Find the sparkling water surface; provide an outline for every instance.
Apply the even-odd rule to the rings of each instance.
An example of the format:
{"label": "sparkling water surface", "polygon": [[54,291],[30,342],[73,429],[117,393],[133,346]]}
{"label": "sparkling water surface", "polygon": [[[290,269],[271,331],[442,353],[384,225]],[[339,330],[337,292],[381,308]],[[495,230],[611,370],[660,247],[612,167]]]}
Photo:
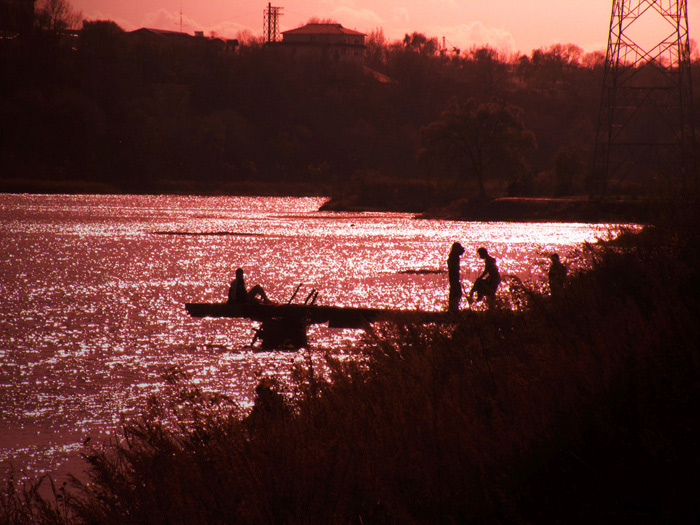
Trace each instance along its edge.
{"label": "sparkling water surface", "polygon": [[16,471],[30,475],[58,471],[79,454],[85,437],[101,438],[118,425],[121,416],[135,413],[146,398],[164,388],[163,374],[172,369],[185,371],[205,390],[226,393],[245,405],[250,403],[260,376],[285,376],[296,361],[312,353],[346,353],[361,331],[309,327],[310,349],[296,352],[259,352],[249,347],[257,324],[242,319],[192,319],[185,313],[185,302],[223,302],[237,266],[244,268],[248,286],[260,283],[274,301],[286,302],[301,283],[295,302],[302,302],[311,290],[320,291],[316,304],[431,310],[445,310],[447,302],[446,258],[451,244],[457,240],[467,249],[461,263],[463,284],[466,290],[483,268],[475,249],[484,245],[497,259],[502,274],[534,281],[544,280],[548,254],[555,251],[564,256],[587,242],[616,233],[618,227],[604,224],[490,223],[420,220],[401,213],[318,213],[321,198],[261,198],[243,197],[0,195],[0,461],[3,471],[11,462]]}

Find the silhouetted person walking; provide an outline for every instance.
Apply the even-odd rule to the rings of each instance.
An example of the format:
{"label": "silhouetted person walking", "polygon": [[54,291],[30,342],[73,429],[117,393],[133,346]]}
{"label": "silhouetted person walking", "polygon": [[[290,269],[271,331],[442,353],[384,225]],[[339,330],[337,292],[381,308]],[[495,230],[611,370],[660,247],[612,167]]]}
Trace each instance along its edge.
{"label": "silhouetted person walking", "polygon": [[459,308],[459,304],[462,296],[462,289],[460,275],[460,257],[465,251],[461,244],[457,242],[454,242],[449,252],[447,265],[448,267],[449,291],[448,310],[451,312],[457,312]]}
{"label": "silhouetted person walking", "polygon": [[266,303],[270,302],[263,288],[259,285],[254,285],[248,292],[246,289],[243,272],[242,268],[238,268],[235,273],[235,278],[231,283],[228,294],[228,302],[241,304],[250,303],[262,302]]}
{"label": "silhouetted person walking", "polygon": [[563,291],[567,273],[567,269],[561,262],[558,253],[554,253],[550,255],[551,264],[548,271],[548,278],[550,290],[550,294],[553,296],[559,295]]}
{"label": "silhouetted person walking", "polygon": [[484,262],[484,270],[474,283],[470,291],[469,298],[469,304],[473,302],[474,293],[476,293],[476,300],[481,301],[484,297],[489,301],[493,300],[497,289],[501,279],[496,262],[496,259],[490,256],[485,248],[481,247],[477,250],[478,255]]}

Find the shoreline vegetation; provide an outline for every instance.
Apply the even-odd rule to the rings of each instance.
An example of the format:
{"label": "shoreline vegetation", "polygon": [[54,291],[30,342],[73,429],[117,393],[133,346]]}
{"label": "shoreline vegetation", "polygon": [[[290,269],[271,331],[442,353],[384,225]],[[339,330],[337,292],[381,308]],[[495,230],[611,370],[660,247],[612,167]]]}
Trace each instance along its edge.
{"label": "shoreline vegetation", "polygon": [[21,486],[10,475],[0,491],[0,522],[13,524],[162,523],[583,523],[600,522],[691,523],[700,520],[697,437],[700,433],[700,421],[695,415],[700,395],[700,219],[697,202],[674,201],[674,206],[657,210],[643,231],[584,246],[583,255],[590,265],[572,272],[562,294],[554,298],[522,283],[501,296],[519,309],[497,308],[475,315],[457,316],[451,327],[419,326],[398,322],[374,327],[355,350],[359,359],[340,360],[326,354],[322,367],[310,357],[294,371],[291,385],[281,385],[271,378],[261,382],[250,414],[229,399],[202,391],[176,373],[171,374],[172,393],[152,400],[144,413],[129,422],[107,443],[88,443],[83,451],[89,467],[79,481],[57,487],[48,478]]}

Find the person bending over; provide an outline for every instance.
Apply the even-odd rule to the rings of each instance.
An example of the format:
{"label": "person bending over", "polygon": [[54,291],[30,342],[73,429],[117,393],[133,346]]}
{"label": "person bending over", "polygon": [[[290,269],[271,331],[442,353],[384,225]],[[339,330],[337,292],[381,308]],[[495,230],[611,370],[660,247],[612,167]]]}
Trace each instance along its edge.
{"label": "person bending over", "polygon": [[495,297],[496,291],[501,280],[495,258],[490,256],[485,248],[481,247],[477,251],[478,255],[484,262],[484,270],[474,283],[470,291],[469,298],[469,305],[474,301],[474,295],[476,292],[476,301],[481,301],[484,297],[492,301]]}

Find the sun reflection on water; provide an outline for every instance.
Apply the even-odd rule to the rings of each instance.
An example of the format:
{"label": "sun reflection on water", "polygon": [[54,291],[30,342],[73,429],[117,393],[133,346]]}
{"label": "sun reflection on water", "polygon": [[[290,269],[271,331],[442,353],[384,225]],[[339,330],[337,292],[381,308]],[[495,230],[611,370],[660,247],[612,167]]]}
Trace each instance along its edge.
{"label": "sun reflection on water", "polygon": [[460,241],[467,251],[462,258],[462,282],[467,289],[483,268],[475,249],[484,245],[497,259],[502,273],[533,281],[543,280],[548,253],[559,252],[566,263],[577,246],[617,230],[613,225],[479,223],[415,220],[409,215],[397,213],[332,214],[317,211],[322,199],[147,196],[48,196],[0,195],[0,280],[4,299],[0,304],[0,467],[12,461],[16,468],[32,471],[53,470],[78,451],[86,436],[102,436],[120,422],[120,414],[135,414],[148,396],[165,388],[164,372],[175,369],[186,371],[201,388],[229,395],[245,407],[251,404],[254,387],[261,376],[287,377],[294,365],[309,356],[345,352],[358,338],[361,331],[309,327],[310,350],[295,352],[258,352],[249,348],[257,325],[246,320],[189,318],[184,311],[185,302],[223,302],[236,266],[244,267],[248,285],[262,283],[271,298],[285,303],[301,283],[296,302],[302,301],[312,289],[319,292],[317,304],[432,310],[443,310],[447,302],[446,258],[451,242]]}

